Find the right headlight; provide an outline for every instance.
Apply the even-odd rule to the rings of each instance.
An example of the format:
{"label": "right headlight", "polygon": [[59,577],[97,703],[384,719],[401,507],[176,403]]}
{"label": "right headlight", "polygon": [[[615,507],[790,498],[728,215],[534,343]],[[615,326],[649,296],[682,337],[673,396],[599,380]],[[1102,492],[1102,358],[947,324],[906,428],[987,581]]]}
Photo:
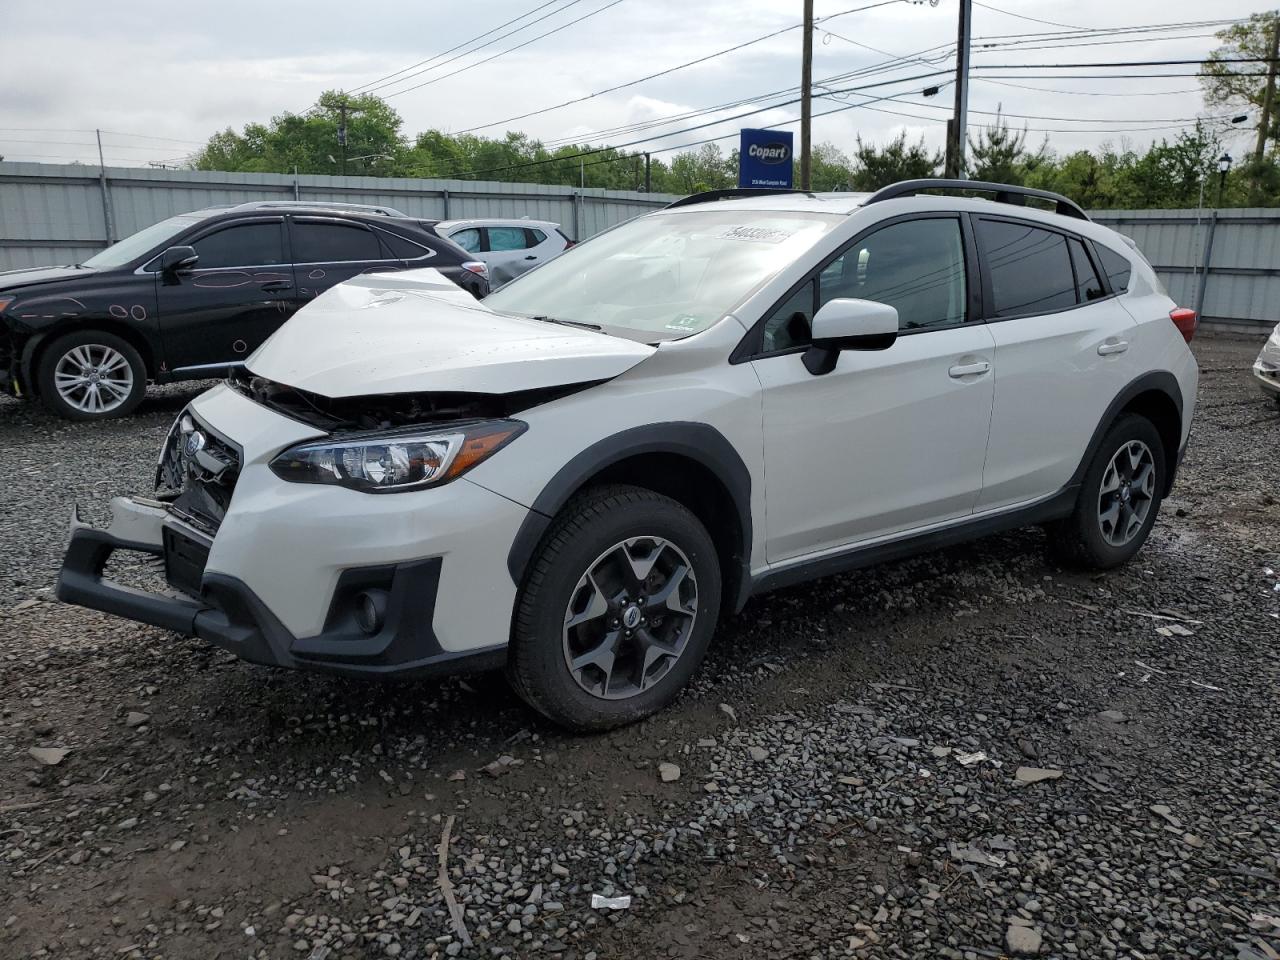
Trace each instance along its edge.
{"label": "right headlight", "polygon": [[491,456],[526,430],[528,425],[515,419],[457,424],[433,429],[415,428],[307,442],[285,450],[271,461],[270,467],[276,475],[289,482],[335,485],[370,493],[402,492],[445,483],[465,473]]}

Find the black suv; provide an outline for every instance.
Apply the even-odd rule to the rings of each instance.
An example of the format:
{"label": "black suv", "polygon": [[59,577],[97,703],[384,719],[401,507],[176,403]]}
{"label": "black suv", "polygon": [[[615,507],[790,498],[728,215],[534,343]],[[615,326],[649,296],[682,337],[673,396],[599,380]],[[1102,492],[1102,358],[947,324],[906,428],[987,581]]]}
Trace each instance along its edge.
{"label": "black suv", "polygon": [[332,286],[361,273],[432,267],[480,299],[489,291],[487,269],[450,240],[437,236],[430,221],[416,220],[389,208],[353,204],[264,201],[206,209],[173,217],[135,233],[76,266],[25,269],[0,273],[0,390],[18,397],[37,396],[57,414],[70,419],[89,420],[126,415],[141,401],[148,383],[218,376],[235,367],[302,306]]}

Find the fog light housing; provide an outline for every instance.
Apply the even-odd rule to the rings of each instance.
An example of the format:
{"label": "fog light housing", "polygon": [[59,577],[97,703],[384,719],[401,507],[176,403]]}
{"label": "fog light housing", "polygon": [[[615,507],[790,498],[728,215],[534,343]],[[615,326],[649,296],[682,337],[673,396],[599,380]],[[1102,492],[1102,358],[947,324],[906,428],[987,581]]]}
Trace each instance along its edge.
{"label": "fog light housing", "polygon": [[359,592],[355,598],[355,619],[361,630],[370,635],[378,633],[382,628],[385,622],[387,599],[387,593],[382,590],[373,589]]}

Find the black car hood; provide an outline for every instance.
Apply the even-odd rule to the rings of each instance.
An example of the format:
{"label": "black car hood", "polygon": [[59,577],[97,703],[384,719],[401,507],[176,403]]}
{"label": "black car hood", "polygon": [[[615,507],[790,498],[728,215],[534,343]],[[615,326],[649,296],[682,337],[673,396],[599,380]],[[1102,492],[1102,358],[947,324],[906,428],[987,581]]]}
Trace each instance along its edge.
{"label": "black car hood", "polygon": [[91,277],[97,272],[92,269],[73,266],[48,266],[50,267],[27,268],[5,271],[0,271],[0,292],[44,283],[70,279]]}

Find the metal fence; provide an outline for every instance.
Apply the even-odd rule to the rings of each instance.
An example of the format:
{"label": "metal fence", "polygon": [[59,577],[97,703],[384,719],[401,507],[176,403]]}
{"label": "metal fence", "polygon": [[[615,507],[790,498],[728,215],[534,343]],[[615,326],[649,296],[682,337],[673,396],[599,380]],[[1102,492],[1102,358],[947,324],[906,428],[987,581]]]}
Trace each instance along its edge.
{"label": "metal fence", "polygon": [[1172,296],[1181,305],[1195,308],[1204,322],[1248,332],[1265,330],[1280,322],[1280,210],[1264,208],[1203,210],[1092,211],[1092,219],[1133,238],[1156,270]]}
{"label": "metal fence", "polygon": [[211,172],[0,162],[0,270],[80,261],[114,241],[172,215],[214,205],[260,200],[299,200],[357,202],[391,206],[417,218],[433,220],[484,217],[526,217],[557,222],[572,239],[582,239],[676,199],[665,195],[541,185],[470,181]]}
{"label": "metal fence", "polygon": [[[443,180],[206,172],[0,162],[0,270],[80,261],[110,243],[169,216],[207,206],[265,199],[293,199],[384,204],[423,219],[524,216],[556,222],[574,239],[584,239],[612,225],[670,202],[675,196],[542,185]],[[1095,211],[1092,218],[1134,238],[1179,304],[1195,307],[1206,322],[1254,330],[1280,322],[1280,209]]]}

